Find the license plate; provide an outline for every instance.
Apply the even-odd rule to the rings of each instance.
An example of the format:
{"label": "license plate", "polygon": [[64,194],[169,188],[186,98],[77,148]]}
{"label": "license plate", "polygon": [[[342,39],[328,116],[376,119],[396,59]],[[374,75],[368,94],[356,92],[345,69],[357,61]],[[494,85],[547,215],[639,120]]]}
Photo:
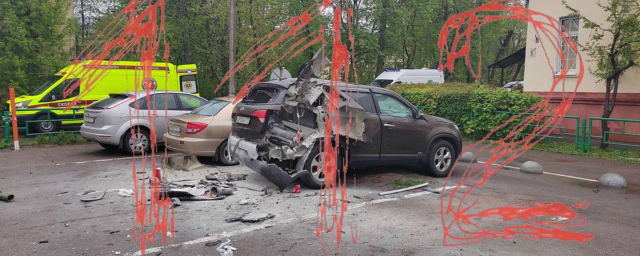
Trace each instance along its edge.
{"label": "license plate", "polygon": [[84,122],[89,123],[94,123],[95,119],[95,117],[93,117],[85,116],[84,118]]}
{"label": "license plate", "polygon": [[177,125],[170,125],[169,128],[170,133],[179,135],[181,131],[181,127]]}
{"label": "license plate", "polygon": [[241,124],[245,124],[245,125],[250,123],[250,119],[249,117],[237,116],[236,118],[236,122]]}

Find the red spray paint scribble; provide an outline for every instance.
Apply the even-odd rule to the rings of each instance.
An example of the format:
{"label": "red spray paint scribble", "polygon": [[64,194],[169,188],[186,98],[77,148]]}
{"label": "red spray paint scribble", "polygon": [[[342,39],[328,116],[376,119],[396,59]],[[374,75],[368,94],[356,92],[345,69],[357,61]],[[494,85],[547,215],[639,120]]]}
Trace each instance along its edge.
{"label": "red spray paint scribble", "polygon": [[[326,113],[324,138],[322,142],[323,158],[323,171],[325,175],[325,186],[323,195],[318,198],[320,207],[318,213],[316,235],[320,236],[335,229],[338,251],[339,251],[344,219],[347,208],[346,171],[348,166],[347,157],[341,155],[341,144],[345,141],[340,141],[339,96],[339,83],[347,84],[351,68],[353,69],[356,82],[357,78],[356,70],[347,47],[342,42],[341,30],[343,13],[342,8],[333,6],[333,40],[330,87]],[[217,87],[216,91],[226,82],[231,75],[236,73],[243,68],[255,62],[257,58],[272,54],[278,58],[269,65],[253,74],[240,90],[235,101],[241,100],[248,91],[278,64],[285,60],[290,60],[313,45],[318,44],[325,45],[324,29],[322,25],[318,33],[312,32],[307,36],[297,40],[290,47],[285,47],[295,38],[308,31],[309,23],[325,13],[334,1],[330,0],[319,0],[300,15],[292,18],[281,27],[261,39],[247,52],[240,57],[239,62],[235,67],[231,67]],[[354,49],[354,38],[351,29],[353,13],[347,1],[340,1],[335,4],[345,6],[348,24],[348,38],[351,44],[351,49]],[[351,228],[354,244],[357,240],[357,228]],[[338,175],[338,163],[342,163],[343,175]],[[324,254],[328,254],[325,249],[323,236],[322,242]]]}
{"label": "red spray paint scribble", "polygon": [[[84,57],[75,59],[71,67],[64,76],[64,80],[70,77],[81,78],[79,82],[74,83],[66,88],[63,96],[66,97],[83,83],[85,89],[67,106],[68,110],[95,88],[95,83],[103,79],[109,69],[114,67],[114,62],[120,60],[130,53],[140,54],[140,62],[136,70],[141,71],[141,75],[135,72],[135,88],[130,88],[130,91],[135,91],[135,96],[126,101],[134,101],[136,111],[130,110],[130,130],[132,138],[139,130],[135,127],[131,118],[135,117],[140,119],[140,110],[137,98],[138,90],[144,89],[146,96],[146,117],[149,127],[151,153],[150,157],[152,173],[149,183],[150,187],[149,204],[147,209],[147,197],[144,171],[139,183],[137,171],[139,167],[135,156],[132,171],[132,179],[134,183],[134,195],[133,232],[134,242],[140,242],[142,254],[144,254],[147,242],[152,244],[156,233],[160,233],[162,237],[162,242],[166,247],[166,240],[170,222],[170,234],[174,234],[175,227],[173,207],[170,199],[159,193],[160,170],[156,169],[156,125],[157,107],[150,99],[152,71],[157,72],[165,71],[165,86],[168,82],[168,69],[169,46],[166,42],[165,29],[165,0],[131,0],[113,20],[79,55]],[[164,67],[152,65],[156,60],[156,55],[161,46],[164,46]],[[139,159],[142,164],[141,169],[147,171],[147,155],[144,151]],[[86,58],[91,60],[80,60]]]}
{"label": "red spray paint scribble", "polygon": [[[445,195],[444,188],[449,181],[450,173],[443,188],[441,202],[441,215],[444,231],[443,242],[444,246],[458,246],[495,238],[512,239],[557,239],[563,241],[571,241],[588,242],[594,235],[563,230],[564,227],[584,225],[586,221],[584,217],[575,212],[574,209],[587,209],[590,205],[585,202],[569,207],[563,204],[554,202],[548,203],[534,202],[533,206],[523,207],[514,206],[493,208],[476,213],[470,212],[477,204],[484,186],[496,172],[541,141],[555,129],[566,113],[582,80],[584,70],[581,57],[575,44],[569,36],[561,30],[561,24],[553,18],[544,14],[527,9],[515,1],[507,0],[496,0],[464,13],[452,16],[442,28],[438,43],[441,52],[440,69],[446,68],[453,72],[456,58],[464,58],[466,65],[470,67],[474,77],[479,78],[481,73],[481,57],[477,66],[479,70],[474,70],[470,59],[471,41],[471,34],[486,24],[497,21],[511,19],[530,23],[538,37],[545,36],[561,59],[565,58],[558,41],[558,36],[568,44],[574,52],[578,53],[579,69],[577,81],[572,93],[565,93],[565,80],[568,68],[564,67],[559,74],[555,74],[543,40],[541,46],[546,56],[548,64],[554,78],[552,88],[543,102],[522,113],[511,118],[488,134],[480,141],[463,150],[463,153],[479,146],[497,131],[527,113],[531,114],[513,128],[507,136],[489,145],[481,146],[476,154],[481,153],[493,145],[490,158],[484,163],[475,166],[469,165],[459,182],[449,195]],[[498,217],[505,221],[523,221],[527,224],[514,225],[506,227],[486,230],[479,226],[479,219]],[[562,82],[563,101],[554,108],[549,106],[549,101],[554,90]],[[522,139],[518,136],[525,128],[536,125],[532,133]],[[556,221],[539,221],[535,219],[545,217],[563,217]],[[467,191],[459,191],[464,186],[468,187]],[[447,62],[442,63],[445,53]]]}

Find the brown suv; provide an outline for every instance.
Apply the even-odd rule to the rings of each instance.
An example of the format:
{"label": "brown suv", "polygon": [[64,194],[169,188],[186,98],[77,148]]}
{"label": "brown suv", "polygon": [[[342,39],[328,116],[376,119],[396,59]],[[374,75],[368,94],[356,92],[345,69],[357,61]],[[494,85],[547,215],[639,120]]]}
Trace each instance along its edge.
{"label": "brown suv", "polygon": [[[305,185],[312,188],[320,188],[325,183],[322,171],[322,156],[319,143],[324,137],[324,108],[327,100],[328,80],[311,79],[306,81],[306,88],[317,88],[315,93],[308,89],[304,97],[295,95],[305,86],[295,86],[301,82],[294,79],[258,83],[241,102],[237,104],[232,115],[233,123],[228,145],[231,152],[241,163],[259,173],[278,186],[282,191],[295,179],[300,177]],[[409,164],[422,164],[430,175],[440,177],[448,175],[461,148],[462,138],[457,126],[448,120],[424,114],[400,95],[383,88],[352,84],[348,86],[340,86],[341,136],[345,141],[349,136],[349,147],[341,147],[340,155],[349,157],[349,166],[356,168],[371,166]],[[352,126],[346,130],[347,123]]]}

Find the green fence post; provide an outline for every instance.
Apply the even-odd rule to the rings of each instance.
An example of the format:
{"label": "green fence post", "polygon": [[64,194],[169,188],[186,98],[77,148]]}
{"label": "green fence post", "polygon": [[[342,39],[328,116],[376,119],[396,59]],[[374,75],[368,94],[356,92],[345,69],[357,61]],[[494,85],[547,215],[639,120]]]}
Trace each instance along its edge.
{"label": "green fence post", "polygon": [[578,150],[579,150],[579,146],[580,140],[579,142],[580,132],[580,118],[579,116],[576,120],[575,138],[575,149]]}
{"label": "green fence post", "polygon": [[10,132],[10,127],[9,116],[7,111],[4,111],[3,114],[3,118],[5,125],[5,135],[4,137],[6,142],[6,146],[10,146],[10,142],[12,139]]}
{"label": "green fence post", "polygon": [[587,148],[587,152],[590,152],[591,150],[592,131],[592,121],[593,121],[591,117],[589,119],[588,129],[587,134],[588,132]]}
{"label": "green fence post", "polygon": [[583,152],[587,152],[586,145],[586,139],[587,121],[588,120],[584,119],[582,121],[582,128],[581,132],[582,142],[582,150]]}

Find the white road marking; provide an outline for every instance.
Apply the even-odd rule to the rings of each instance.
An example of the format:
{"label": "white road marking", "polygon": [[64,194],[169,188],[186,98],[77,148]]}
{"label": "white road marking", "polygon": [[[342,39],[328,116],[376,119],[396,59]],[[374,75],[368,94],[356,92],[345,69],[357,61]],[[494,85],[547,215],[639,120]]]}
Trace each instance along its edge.
{"label": "white road marking", "polygon": [[543,172],[543,174],[547,174],[557,176],[569,178],[581,180],[593,182],[600,182],[597,180],[591,179],[579,177],[567,175],[554,173],[550,172]]}
{"label": "white road marking", "polygon": [[[82,161],[75,162],[59,163],[55,165],[58,166],[75,164],[83,164],[92,163],[107,162],[121,160],[129,160],[135,158],[133,157],[122,157],[120,158],[100,159],[96,160]],[[167,157],[176,156],[181,154],[175,153],[177,154],[168,154]],[[156,157],[162,157],[165,155],[163,154],[159,155],[156,155]]]}
{"label": "white road marking", "polygon": [[[562,177],[569,178],[586,181],[595,182],[600,182],[597,180],[591,179],[574,176],[561,174],[550,172],[543,172],[543,174],[545,174],[557,176]],[[519,170],[522,168],[510,166],[505,165],[503,168],[507,168]],[[477,161],[477,162],[483,164],[487,162],[481,161]],[[499,164],[498,164],[492,164],[490,165],[499,166]]]}
{"label": "white road marking", "polygon": [[[224,238],[229,238],[234,236],[252,232],[275,226],[277,224],[281,225],[310,219],[317,217],[317,213],[313,213],[305,215],[293,217],[277,222],[264,223],[233,231],[213,235],[179,243],[167,245],[166,248],[172,248],[187,245],[191,245],[205,243]],[[431,194],[437,194],[429,191],[424,191],[416,193],[404,195],[403,197],[382,198],[347,206],[351,209],[355,209],[370,205],[374,205],[389,202],[397,201],[421,196]],[[154,247],[145,249],[145,254],[148,254],[161,252],[164,247]],[[142,255],[142,251],[136,251],[138,252],[124,254],[128,256],[135,256]],[[444,190],[449,190],[455,188],[455,186],[447,186]],[[442,191],[442,187],[434,189],[434,191]]]}

